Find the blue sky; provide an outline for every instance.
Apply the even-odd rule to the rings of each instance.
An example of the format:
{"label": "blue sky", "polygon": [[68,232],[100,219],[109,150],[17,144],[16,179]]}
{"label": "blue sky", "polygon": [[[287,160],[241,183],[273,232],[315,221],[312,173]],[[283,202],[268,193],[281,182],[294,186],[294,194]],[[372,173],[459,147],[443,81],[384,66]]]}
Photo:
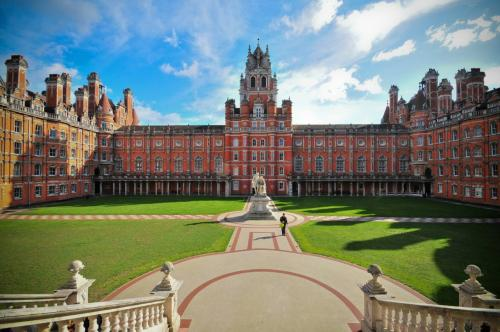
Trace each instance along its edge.
{"label": "blue sky", "polygon": [[481,67],[487,74],[486,81],[490,88],[500,87],[500,1],[458,0],[431,1],[423,0],[365,2],[357,0],[271,1],[104,1],[75,1],[65,0],[21,1],[0,1],[0,55],[4,60],[12,54],[24,54],[30,65],[28,77],[31,91],[44,90],[44,79],[49,73],[66,71],[73,74],[73,89],[86,83],[86,74],[94,70],[99,73],[110,97],[116,102],[122,98],[122,90],[127,86],[133,90],[141,124],[222,124],[224,120],[224,103],[227,97],[238,100],[239,74],[243,72],[248,45],[254,48],[258,37],[262,45],[269,45],[273,69],[277,74],[280,99],[291,98],[294,103],[294,123],[378,123],[384,111],[390,84],[397,84],[403,97],[407,100],[416,92],[420,80],[430,66],[437,69],[441,78],[449,78],[454,84],[454,74],[458,68]]}

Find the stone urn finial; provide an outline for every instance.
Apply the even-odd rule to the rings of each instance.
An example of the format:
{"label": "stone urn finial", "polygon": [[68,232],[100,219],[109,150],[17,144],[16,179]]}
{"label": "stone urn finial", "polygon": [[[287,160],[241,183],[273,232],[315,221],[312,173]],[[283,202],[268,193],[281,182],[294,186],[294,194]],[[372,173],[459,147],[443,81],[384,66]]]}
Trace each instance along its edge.
{"label": "stone urn finial", "polygon": [[166,261],[162,266],[160,270],[160,271],[164,273],[165,275],[160,283],[155,287],[154,291],[172,291],[175,287],[177,283],[177,281],[171,274],[174,270],[174,266],[172,262]]}
{"label": "stone urn finial", "polygon": [[361,287],[363,291],[369,294],[375,295],[378,294],[386,294],[386,292],[383,286],[378,282],[378,278],[383,274],[382,270],[379,265],[375,264],[371,264],[366,271],[372,275],[372,279],[367,282],[366,284]]}
{"label": "stone urn finial", "polygon": [[77,289],[88,281],[87,279],[82,276],[79,272],[85,268],[85,265],[79,260],[75,260],[70,263],[68,267],[68,271],[72,273],[70,280],[65,284],[64,289]]}
{"label": "stone urn finial", "polygon": [[483,286],[477,280],[477,278],[483,276],[481,269],[476,265],[471,264],[466,267],[464,271],[469,277],[469,278],[460,285],[460,288],[466,291],[471,294],[483,294],[487,293]]}

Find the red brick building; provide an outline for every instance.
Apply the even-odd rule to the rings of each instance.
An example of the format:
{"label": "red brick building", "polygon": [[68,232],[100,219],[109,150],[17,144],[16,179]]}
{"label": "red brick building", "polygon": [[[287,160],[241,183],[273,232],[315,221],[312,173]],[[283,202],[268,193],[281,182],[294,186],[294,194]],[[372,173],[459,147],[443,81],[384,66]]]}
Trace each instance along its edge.
{"label": "red brick building", "polygon": [[239,91],[239,108],[233,98],[225,102],[225,126],[138,126],[139,120],[133,106],[133,96],[130,89],[125,89],[123,100],[115,104],[107,96],[98,75],[92,72],[88,77],[88,85],[77,89],[75,103],[71,103],[71,77],[67,74],[52,74],[46,79],[47,89],[42,95],[27,90],[26,77],[28,62],[21,56],[12,56],[7,62],[7,81],[0,81],[0,191],[2,206],[24,205],[91,195],[212,195],[222,196],[250,194],[251,177],[257,172],[265,176],[269,195],[302,195],[359,196],[397,194],[418,194],[486,204],[498,205],[498,152],[500,116],[500,89],[490,90],[484,86],[484,73],[475,68],[468,72],[463,69],[456,74],[457,100],[452,99],[452,85],[445,78],[438,84],[439,73],[432,68],[426,73],[416,94],[407,102],[398,96],[398,88],[393,85],[389,91],[389,102],[380,125],[292,125],[293,106],[291,100],[284,100],[277,106],[278,81],[272,70],[269,52],[258,47],[254,51],[248,50],[245,73],[241,75]]}

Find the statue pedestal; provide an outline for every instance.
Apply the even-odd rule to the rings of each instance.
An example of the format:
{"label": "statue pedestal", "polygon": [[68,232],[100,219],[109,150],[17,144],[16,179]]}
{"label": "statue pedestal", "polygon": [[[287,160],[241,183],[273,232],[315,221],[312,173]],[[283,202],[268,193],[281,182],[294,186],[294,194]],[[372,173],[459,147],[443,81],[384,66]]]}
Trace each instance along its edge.
{"label": "statue pedestal", "polygon": [[246,219],[257,220],[262,220],[277,219],[272,212],[269,206],[271,199],[266,195],[264,196],[260,195],[256,195],[251,197],[250,202],[250,209],[246,215]]}

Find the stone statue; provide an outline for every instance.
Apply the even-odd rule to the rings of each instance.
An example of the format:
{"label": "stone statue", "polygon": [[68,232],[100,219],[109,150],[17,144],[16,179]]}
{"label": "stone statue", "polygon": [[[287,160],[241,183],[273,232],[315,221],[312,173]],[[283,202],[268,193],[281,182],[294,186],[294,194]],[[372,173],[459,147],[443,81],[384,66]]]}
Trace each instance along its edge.
{"label": "stone statue", "polygon": [[257,180],[256,183],[257,188],[256,195],[259,196],[266,196],[266,184],[263,176],[261,175],[260,175]]}
{"label": "stone statue", "polygon": [[258,187],[257,189],[257,181],[259,178],[259,173],[257,172],[258,173],[254,174],[252,179],[251,186],[253,190],[251,191],[253,191],[253,195],[257,195],[258,192],[257,191]]}

